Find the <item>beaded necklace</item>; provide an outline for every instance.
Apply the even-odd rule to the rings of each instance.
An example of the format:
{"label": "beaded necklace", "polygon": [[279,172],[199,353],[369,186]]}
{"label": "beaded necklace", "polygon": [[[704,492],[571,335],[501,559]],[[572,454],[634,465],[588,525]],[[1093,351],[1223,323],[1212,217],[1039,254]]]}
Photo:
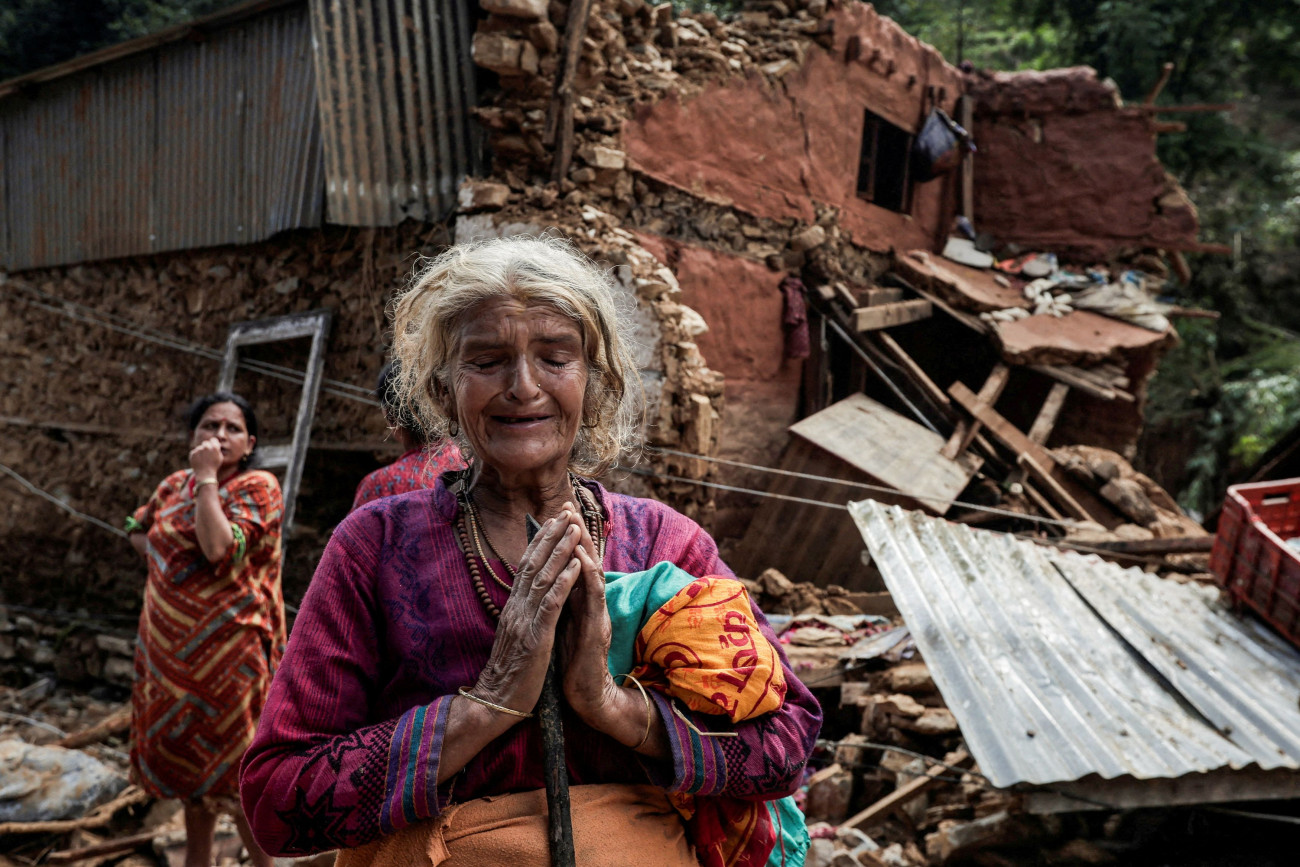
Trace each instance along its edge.
{"label": "beaded necklace", "polygon": [[[458,540],[479,599],[484,608],[493,619],[499,619],[502,610],[492,600],[483,579],[481,566],[485,568],[497,585],[508,591],[513,586],[501,578],[491,564],[484,551],[484,542],[496,559],[501,561],[512,581],[517,577],[517,570],[495,549],[483,525],[471,493],[462,487],[457,496],[461,507],[456,526]],[[597,550],[597,563],[603,567],[606,540],[603,515],[591,492],[570,473],[570,481],[583,514],[584,522]]]}

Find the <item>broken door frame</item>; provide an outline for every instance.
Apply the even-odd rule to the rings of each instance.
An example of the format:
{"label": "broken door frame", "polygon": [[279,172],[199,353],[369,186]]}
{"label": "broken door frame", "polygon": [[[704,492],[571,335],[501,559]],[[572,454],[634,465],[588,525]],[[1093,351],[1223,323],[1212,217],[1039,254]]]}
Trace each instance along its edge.
{"label": "broken door frame", "polygon": [[332,313],[327,309],[234,324],[228,335],[218,386],[218,391],[232,391],[241,347],[311,337],[312,341],[291,442],[289,446],[268,446],[258,449],[258,466],[266,468],[284,467],[282,538],[287,539],[291,533],[297,494],[309,443],[311,428],[323,373],[325,346],[332,320]]}

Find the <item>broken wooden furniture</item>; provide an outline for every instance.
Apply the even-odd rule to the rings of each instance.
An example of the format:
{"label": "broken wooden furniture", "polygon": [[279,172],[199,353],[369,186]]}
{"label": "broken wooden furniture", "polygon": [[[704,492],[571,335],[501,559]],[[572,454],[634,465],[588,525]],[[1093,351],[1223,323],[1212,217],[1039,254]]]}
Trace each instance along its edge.
{"label": "broken wooden furniture", "polygon": [[244,347],[310,337],[311,345],[290,445],[263,445],[257,453],[258,465],[264,469],[284,469],[282,486],[284,507],[282,523],[282,531],[285,541],[290,537],[296,504],[296,498],[310,440],[310,433],[324,368],[324,353],[332,316],[328,309],[237,324],[230,328],[217,391],[232,391],[239,362],[240,350]]}

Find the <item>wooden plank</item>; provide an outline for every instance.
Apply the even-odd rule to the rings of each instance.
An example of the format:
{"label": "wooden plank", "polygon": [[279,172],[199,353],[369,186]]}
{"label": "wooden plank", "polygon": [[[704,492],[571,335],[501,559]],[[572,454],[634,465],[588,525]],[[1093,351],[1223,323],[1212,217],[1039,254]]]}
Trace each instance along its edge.
{"label": "wooden plank", "polygon": [[1139,555],[1155,555],[1211,552],[1215,538],[1212,534],[1204,536],[1177,537],[1142,540],[1100,541],[1089,543],[1094,547],[1112,552]]}
{"label": "wooden plank", "polygon": [[1067,512],[1077,519],[1087,521],[1093,519],[1088,511],[1068,492],[1042,467],[1031,456],[1021,453],[1017,458],[1018,465],[1024,467],[1034,479],[1038,482],[1063,506]]}
{"label": "wooden plank", "polygon": [[968,767],[972,758],[966,750],[962,748],[947,756],[943,765],[934,765],[923,774],[910,782],[896,788],[893,792],[841,823],[841,827],[850,827],[855,828],[870,827],[870,823],[885,819],[891,812],[913,799],[935,783],[939,777],[953,774],[949,766],[963,768]]}
{"label": "wooden plank", "polygon": [[1154,105],[1156,99],[1162,91],[1169,80],[1175,67],[1174,62],[1167,62],[1162,65],[1161,73],[1157,81],[1151,90],[1143,100],[1143,104],[1148,105]]}
{"label": "wooden plank", "polygon": [[1167,105],[1148,105],[1126,106],[1141,111],[1151,113],[1203,113],[1228,112],[1236,109],[1236,103],[1224,103],[1222,104],[1188,104],[1171,106]]}
{"label": "wooden plank", "polygon": [[858,308],[854,310],[855,326],[858,332],[882,329],[929,318],[933,312],[933,305],[929,300],[920,299],[916,300],[903,301],[871,307]]}
{"label": "wooden plank", "polygon": [[868,307],[899,302],[904,300],[903,290],[895,288],[870,288],[861,293],[861,304]]}
{"label": "wooden plank", "polygon": [[1080,486],[1059,467],[1046,449],[1031,440],[991,407],[985,404],[959,380],[949,388],[949,393],[955,402],[980,421],[987,430],[1015,455],[1027,454],[1069,494],[1073,500],[1085,508],[1091,518],[1110,530],[1128,521],[1096,495]]}
{"label": "wooden plank", "polygon": [[1027,434],[1029,439],[1041,445],[1045,444],[1054,427],[1070,389],[1068,385],[1056,381],[1039,411]]}
{"label": "wooden plank", "polygon": [[836,298],[850,311],[854,310],[859,306],[860,302],[851,290],[844,284],[837,281],[833,286]]}
{"label": "wooden plank", "polygon": [[132,713],[132,706],[128,704],[118,709],[95,725],[76,731],[54,744],[62,748],[75,749],[99,743],[112,736],[124,733],[130,728]]}
{"label": "wooden plank", "polygon": [[886,331],[880,331],[876,336],[885,347],[908,372],[916,383],[924,390],[941,406],[948,407],[952,405],[948,396],[902,348]]}
{"label": "wooden plank", "polygon": [[[937,295],[924,289],[915,286],[910,283],[906,283],[907,287],[924,299],[929,300],[936,307],[957,321],[975,332],[986,335],[992,331],[992,326],[985,323],[976,316],[957,309],[948,304]],[[900,277],[894,276],[901,282],[905,282]]]}
{"label": "wooden plank", "polygon": [[[963,156],[961,170],[961,212],[973,225],[975,221],[974,204],[974,166],[975,152],[967,148]],[[973,131],[973,114],[974,98],[969,95],[963,95],[958,102],[958,122],[969,132]]]}
{"label": "wooden plank", "polygon": [[1029,498],[1051,518],[1055,520],[1064,520],[1065,516],[1059,511],[1039,492],[1035,486],[1025,480],[1021,484],[1024,491]]}
{"label": "wooden plank", "polygon": [[[940,453],[945,457],[954,459],[968,448],[980,429],[980,423],[977,419],[966,422],[960,422]],[[978,394],[978,399],[991,407],[995,404],[1004,389],[1009,376],[1009,368],[1006,364],[999,362],[990,373]]]}
{"label": "wooden plank", "polygon": [[986,428],[997,439],[1010,449],[1013,454],[1026,454],[1033,458],[1041,468],[1049,472],[1057,468],[1056,462],[1046,450],[1030,439],[960,381],[956,381],[949,388],[950,396]]}
{"label": "wooden plank", "polygon": [[1108,401],[1119,399],[1129,402],[1134,402],[1134,396],[1122,390],[1099,384],[1088,377],[1080,375],[1077,369],[1070,368],[1066,366],[1048,365],[1031,365],[1032,369],[1099,399]]}
{"label": "wooden plank", "polygon": [[57,851],[49,854],[43,863],[54,865],[75,863],[97,857],[116,854],[129,851],[145,845],[151,845],[154,839],[161,833],[157,830],[152,830],[125,837],[107,840],[103,842],[77,849]]}
{"label": "wooden plank", "polygon": [[891,410],[862,394],[855,394],[792,426],[790,432],[826,451],[885,486],[896,490],[907,499],[936,514],[945,513],[979,467],[983,460],[965,454],[958,460],[945,459],[939,453],[945,443],[941,436]]}

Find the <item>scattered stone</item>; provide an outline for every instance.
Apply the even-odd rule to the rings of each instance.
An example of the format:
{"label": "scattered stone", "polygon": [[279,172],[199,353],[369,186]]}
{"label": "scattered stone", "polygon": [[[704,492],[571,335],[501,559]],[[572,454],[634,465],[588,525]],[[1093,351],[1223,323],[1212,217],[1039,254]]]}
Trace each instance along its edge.
{"label": "scattered stone", "polygon": [[509,185],[487,181],[465,180],[458,191],[458,203],[461,213],[473,213],[486,210],[498,210],[508,203],[511,191]]}

